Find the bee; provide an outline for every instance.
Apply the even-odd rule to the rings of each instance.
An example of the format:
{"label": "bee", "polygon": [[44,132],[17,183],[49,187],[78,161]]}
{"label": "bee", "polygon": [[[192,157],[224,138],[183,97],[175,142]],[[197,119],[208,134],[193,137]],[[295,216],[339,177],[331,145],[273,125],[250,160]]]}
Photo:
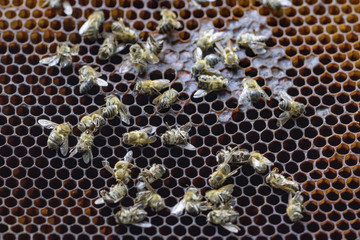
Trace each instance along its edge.
{"label": "bee", "polygon": [[303,201],[304,201],[303,197],[299,191],[295,192],[294,196],[291,191],[289,194],[288,205],[288,206],[286,211],[289,217],[292,222],[296,222],[300,221],[303,217],[303,215],[301,214],[303,206]]}
{"label": "bee", "polygon": [[217,153],[216,158],[218,163],[222,163],[225,162],[226,159],[229,159],[229,163],[242,163],[248,161],[249,157],[250,159],[250,154],[248,150],[246,149],[238,149],[238,147],[230,148],[232,147],[228,147],[224,149],[223,149]]}
{"label": "bee", "polygon": [[194,5],[196,8],[202,8],[201,4],[208,2],[214,2],[217,0],[191,0],[191,1]]}
{"label": "bee", "polygon": [[72,63],[72,56],[78,55],[80,45],[78,44],[74,45],[71,49],[68,44],[64,43],[59,43],[57,47],[57,51],[55,55],[51,57],[47,57],[43,59],[40,60],[40,64],[46,64],[50,66],[54,66],[60,63],[61,68],[69,67]]}
{"label": "bee", "polygon": [[291,1],[287,0],[258,0],[260,3],[273,9],[278,10],[282,7],[287,7],[291,6]]}
{"label": "bee", "polygon": [[123,136],[122,140],[124,144],[136,146],[143,146],[147,144],[150,144],[156,141],[156,137],[154,136],[149,136],[154,134],[156,130],[155,127],[148,126],[150,127],[146,127],[140,130],[137,130],[126,133],[123,134]]}
{"label": "bee", "polygon": [[297,191],[299,191],[299,185],[297,182],[293,181],[291,177],[287,178],[284,177],[282,173],[278,173],[280,169],[274,168],[266,177],[265,179],[266,181],[271,187],[281,189],[286,192],[288,193],[292,192],[294,193]]}
{"label": "bee", "polygon": [[151,169],[142,170],[140,174],[139,175],[138,180],[139,180],[137,184],[136,185],[137,189],[140,190],[144,189],[145,185],[143,179],[146,179],[150,184],[154,182],[162,177],[166,171],[166,167],[162,164],[154,164],[149,168]]}
{"label": "bee", "polygon": [[134,31],[127,27],[125,25],[122,18],[119,18],[118,21],[112,23],[111,30],[117,40],[120,40],[125,43],[135,43],[138,41],[138,37],[136,33]]}
{"label": "bee", "polygon": [[240,60],[237,55],[234,51],[232,44],[230,39],[228,37],[227,41],[227,45],[225,49],[224,49],[222,45],[218,42],[215,43],[215,51],[219,53],[224,59],[224,63],[226,67],[233,69],[239,67],[239,64]]}
{"label": "bee", "polygon": [[42,5],[41,6],[41,7],[45,7],[49,5],[51,7],[49,8],[57,9],[61,7],[61,5],[64,9],[64,13],[69,16],[72,15],[73,10],[72,7],[68,1],[64,0],[44,0]]}
{"label": "bee", "polygon": [[100,192],[101,198],[97,199],[95,202],[96,205],[104,204],[104,203],[108,205],[115,204],[119,202],[127,194],[128,190],[126,186],[123,182],[122,183],[121,181],[116,184],[111,186],[110,189],[110,191],[102,190]]}
{"label": "bee", "polygon": [[70,150],[70,154],[69,157],[73,157],[74,155],[78,153],[82,153],[82,157],[84,162],[87,164],[93,159],[91,148],[93,144],[94,136],[92,131],[88,130],[87,130],[81,134],[78,142],[77,145]]}
{"label": "bee", "polygon": [[142,227],[147,228],[153,226],[148,222],[143,222],[147,216],[147,212],[145,211],[141,205],[136,205],[127,208],[123,207],[115,214],[115,221],[119,224],[123,224],[127,225],[130,224],[135,225],[139,227]]}
{"label": "bee", "polygon": [[152,102],[153,104],[157,106],[157,111],[160,111],[158,110],[169,108],[177,101],[179,94],[176,90],[171,88],[155,98]]}
{"label": "bee", "polygon": [[199,98],[203,97],[212,92],[216,91],[220,91],[226,89],[228,85],[228,79],[222,76],[210,75],[200,75],[198,78],[198,87],[201,88],[196,91],[193,96],[195,98]]}
{"label": "bee", "polygon": [[202,201],[203,198],[198,189],[194,187],[189,187],[183,199],[174,206],[171,210],[171,214],[177,215],[181,215],[185,209],[187,213],[188,213],[192,215],[199,215],[201,211],[206,211],[208,210],[208,206],[206,201]]}
{"label": "bee", "polygon": [[89,16],[87,21],[83,24],[79,31],[80,35],[84,35],[83,34],[90,39],[95,39],[98,37],[99,33],[99,29],[101,25],[104,21],[105,19],[103,11],[95,11]]}
{"label": "bee", "polygon": [[240,228],[234,224],[239,216],[239,214],[237,211],[233,210],[234,201],[230,200],[230,201],[221,207],[217,209],[210,211],[207,215],[207,220],[210,224],[211,223],[220,225],[227,230],[234,233],[238,233],[239,230],[240,232]]}
{"label": "bee", "polygon": [[[164,40],[158,41],[153,38],[150,34],[146,42],[145,47],[145,53],[148,55],[147,58],[154,58],[156,59],[153,59],[157,61],[157,62],[154,63],[160,62],[158,61],[160,60],[155,58],[158,54],[159,55],[163,48],[164,44]],[[154,56],[155,54],[155,57]]]}
{"label": "bee", "polygon": [[139,93],[140,94],[145,94],[152,95],[159,94],[161,90],[162,90],[169,87],[170,85],[170,81],[166,79],[159,79],[157,80],[147,80],[136,82],[135,86],[134,87],[134,91]]}
{"label": "bee", "polygon": [[254,54],[258,55],[265,54],[266,52],[265,46],[266,47],[265,41],[269,40],[268,39],[268,37],[261,35],[256,35],[253,33],[241,33],[243,34],[239,34],[236,40],[236,41],[239,46],[239,47],[250,48]]}
{"label": "bee", "polygon": [[133,164],[131,163],[133,160],[133,153],[134,152],[130,151],[125,155],[124,160],[120,160],[115,164],[114,168],[111,168],[108,161],[106,160],[102,161],[102,163],[103,167],[113,175],[118,182],[122,182],[126,185],[129,181],[131,176],[131,169],[133,166]]}
{"label": "bee", "polygon": [[70,134],[72,130],[72,126],[70,123],[66,123],[58,124],[48,120],[42,119],[38,120],[38,122],[40,125],[48,129],[52,129],[47,141],[47,147],[50,149],[56,149],[60,148],[60,151],[63,156],[67,155],[68,151],[68,137]]}
{"label": "bee", "polygon": [[284,112],[280,114],[279,119],[276,126],[280,127],[284,125],[287,121],[291,119],[292,116],[297,117],[305,113],[305,105],[301,103],[295,101],[285,92],[280,90],[279,94],[282,99],[283,99],[279,104],[279,108],[284,111]]}
{"label": "bee", "polygon": [[192,72],[192,77],[196,77],[200,75],[200,74],[215,75],[221,75],[219,71],[213,68],[218,62],[219,60],[217,56],[213,54],[207,55],[204,59],[203,57],[203,53],[201,49],[200,48],[196,48],[194,52],[195,58],[196,56],[196,61],[191,70]]}
{"label": "bee", "polygon": [[118,97],[112,94],[105,96],[105,98],[106,106],[103,111],[103,116],[111,120],[112,119],[119,114],[121,121],[127,124],[130,124],[130,119],[129,112],[126,106],[122,103]]}
{"label": "bee", "polygon": [[190,121],[184,125],[180,127],[177,127],[173,129],[170,129],[170,128],[167,123],[166,123],[168,130],[161,136],[161,140],[163,144],[172,145],[179,145],[188,150],[196,150],[196,149],[192,144],[188,143],[189,135],[189,130],[190,132],[192,126]]}
{"label": "bee", "polygon": [[245,77],[242,81],[244,87],[242,92],[239,98],[239,103],[243,102],[246,98],[250,101],[254,103],[258,102],[262,97],[266,99],[264,100],[270,100],[269,96],[266,93],[258,84],[255,79],[254,79],[250,77]]}
{"label": "bee", "polygon": [[146,208],[146,207],[150,207],[152,210],[153,211],[158,212],[165,208],[165,204],[163,200],[160,195],[155,192],[155,191],[146,179],[143,179],[145,183],[147,190],[138,192],[135,202],[135,205],[140,204]]}
{"label": "bee", "polygon": [[241,166],[236,169],[233,171],[231,171],[231,168],[229,164],[228,165],[230,158],[228,158],[222,163],[217,166],[216,171],[211,174],[208,182],[211,187],[216,189],[220,187],[226,180],[228,178],[236,173],[241,167]]}
{"label": "bee", "polygon": [[106,121],[104,117],[103,116],[103,112],[104,108],[100,108],[89,115],[84,116],[78,124],[78,128],[81,132],[85,132],[88,129],[93,130],[91,131],[96,132],[101,126],[105,125]]}
{"label": "bee", "polygon": [[257,173],[261,174],[265,172],[267,170],[268,166],[272,166],[272,162],[268,159],[259,153],[254,151],[250,153],[250,157],[248,161],[249,163],[254,169]]}
{"label": "bee", "polygon": [[174,29],[179,29],[183,26],[182,25],[179,21],[176,20],[176,14],[172,11],[168,9],[162,9],[161,12],[162,19],[161,19],[157,28],[157,31],[161,34],[165,34],[170,32]]}
{"label": "bee", "polygon": [[227,185],[222,187],[216,190],[210,190],[206,192],[205,196],[207,199],[207,200],[216,205],[223,204],[227,202],[231,199],[232,199],[232,194],[234,186],[233,184],[229,184]]}
{"label": "bee", "polygon": [[108,86],[108,83],[102,79],[100,77],[103,75],[95,70],[99,69],[98,68],[98,67],[94,69],[90,66],[86,65],[79,69],[79,80],[80,86],[79,90],[81,94],[83,94],[87,92],[95,85],[102,87]]}
{"label": "bee", "polygon": [[213,47],[215,43],[224,39],[224,33],[222,32],[214,32],[214,29],[201,29],[200,32],[200,37],[198,41],[197,42],[197,47],[199,47],[202,51],[206,51]]}
{"label": "bee", "polygon": [[99,59],[103,60],[107,60],[108,59],[112,56],[121,51],[125,48],[125,45],[118,45],[118,43],[113,34],[107,34],[103,43],[100,47],[98,53]]}

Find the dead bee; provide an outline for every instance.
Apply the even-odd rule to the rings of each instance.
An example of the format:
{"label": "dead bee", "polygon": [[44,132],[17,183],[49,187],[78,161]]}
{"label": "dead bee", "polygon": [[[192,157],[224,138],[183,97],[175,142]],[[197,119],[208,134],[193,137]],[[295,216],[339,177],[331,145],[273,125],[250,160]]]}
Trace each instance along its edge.
{"label": "dead bee", "polygon": [[176,14],[172,11],[168,9],[162,9],[161,12],[162,19],[161,19],[157,28],[157,31],[161,34],[165,34],[170,32],[174,29],[179,29],[183,26],[182,25],[179,21],[176,20]]}
{"label": "dead bee", "polygon": [[200,75],[198,78],[198,87],[201,88],[196,91],[193,96],[195,98],[199,98],[204,97],[208,94],[215,91],[221,91],[227,88],[228,84],[228,79],[222,76],[210,75]]}
{"label": "dead bee", "polygon": [[279,119],[276,126],[280,127],[284,125],[287,121],[291,119],[292,116],[297,117],[305,113],[305,105],[301,103],[294,101],[292,97],[291,97],[285,92],[280,90],[279,94],[282,99],[283,99],[279,104],[279,108],[284,111],[284,112],[280,114]]}
{"label": "dead bee", "polygon": [[201,49],[200,48],[196,48],[194,52],[195,58],[196,56],[196,61],[191,70],[192,72],[192,77],[196,77],[200,75],[200,74],[215,75],[221,75],[221,73],[217,70],[213,68],[218,62],[219,60],[217,56],[213,54],[207,55],[204,59],[203,57],[203,53]]}
{"label": "dead bee", "polygon": [[150,127],[146,127],[140,130],[137,130],[126,133],[123,134],[123,136],[122,140],[124,144],[136,146],[143,146],[147,144],[150,144],[156,141],[156,137],[154,136],[149,136],[152,135],[155,133],[156,129],[155,127],[149,126]]}
{"label": "dead bee", "polygon": [[161,79],[157,80],[148,80],[140,81],[136,82],[135,86],[134,87],[134,91],[139,93],[140,94],[145,94],[152,95],[159,94],[161,90],[162,90],[169,87],[170,85],[170,81],[166,79]]}
{"label": "dead bee", "polygon": [[126,27],[124,23],[122,18],[119,18],[118,21],[112,23],[111,30],[112,28],[112,32],[117,40],[121,40],[124,43],[136,43],[138,39],[137,33],[128,27]]}
{"label": "dead bee", "polygon": [[60,63],[61,68],[69,67],[72,63],[72,56],[78,55],[80,45],[78,44],[74,45],[71,49],[66,43],[59,43],[57,47],[57,51],[55,55],[51,57],[47,57],[45,58],[40,60],[40,64],[46,64],[50,66],[54,66]]}
{"label": "dead bee", "polygon": [[246,149],[238,149],[238,147],[230,148],[232,147],[228,147],[226,148],[221,150],[217,153],[216,158],[218,163],[222,163],[227,159],[229,159],[229,163],[241,163],[245,162],[250,158],[250,154],[248,150]]}
{"label": "dead bee", "polygon": [[299,186],[297,182],[293,181],[291,177],[287,178],[284,177],[282,173],[278,173],[280,169],[274,168],[266,177],[265,179],[266,181],[271,187],[281,189],[286,192],[288,193],[292,192],[294,193],[297,191],[299,191]]}
{"label": "dead bee", "polygon": [[154,58],[153,62],[154,61],[156,61],[155,63],[159,62],[159,61],[158,57],[157,59],[153,56],[155,55],[157,56],[162,51],[164,44],[164,40],[158,41],[153,38],[150,34],[146,42],[145,47],[145,52],[147,56],[146,58]]}
{"label": "dead bee", "polygon": [[48,120],[42,119],[38,120],[38,122],[40,125],[48,129],[52,129],[47,141],[47,147],[50,149],[56,149],[60,148],[60,151],[63,156],[67,155],[68,151],[68,137],[70,134],[72,130],[72,126],[70,123],[66,123],[58,124]]}
{"label": "dead bee", "polygon": [[241,167],[241,166],[236,169],[233,171],[231,171],[231,168],[229,164],[228,165],[230,158],[228,158],[222,163],[217,166],[216,171],[211,174],[208,182],[211,187],[216,189],[220,187],[226,180],[228,178],[236,173]]}
{"label": "dead bee", "polygon": [[95,205],[105,204],[109,205],[118,203],[126,195],[128,191],[127,186],[121,181],[116,184],[111,186],[110,189],[110,191],[102,190],[100,192],[101,198],[100,198],[95,201]]}
{"label": "dead bee", "polygon": [[163,200],[160,195],[155,192],[155,191],[146,179],[143,179],[144,182],[146,186],[147,190],[138,192],[135,202],[135,205],[140,204],[146,208],[146,207],[150,207],[152,210],[153,211],[158,212],[165,208],[165,204]]}
{"label": "dead bee", "polygon": [[224,63],[227,68],[231,68],[233,69],[239,67],[239,64],[240,60],[237,55],[234,51],[232,44],[230,39],[228,37],[227,41],[227,45],[225,49],[224,49],[222,45],[218,42],[215,43],[215,51],[219,53],[224,59]]}
{"label": "dead bee", "polygon": [[189,187],[183,199],[174,206],[171,210],[171,214],[177,215],[181,215],[185,209],[187,213],[191,214],[192,215],[199,215],[201,211],[206,211],[208,210],[208,206],[206,201],[202,201],[203,198],[198,189],[194,187]]}
{"label": "dead bee", "polygon": [[152,102],[153,104],[157,106],[157,111],[160,111],[158,110],[169,108],[177,101],[179,94],[176,90],[171,88],[155,98]]}
{"label": "dead bee", "polygon": [[243,90],[238,100],[239,104],[243,102],[246,99],[254,103],[258,102],[262,97],[266,99],[264,100],[270,100],[269,96],[266,93],[258,84],[255,79],[254,79],[250,77],[245,77],[242,81],[244,88],[243,86]]}
{"label": "dead bee", "polygon": [[70,150],[70,154],[69,157],[72,157],[79,152],[80,153],[82,153],[82,157],[84,162],[87,164],[93,159],[93,155],[91,150],[91,146],[92,148],[94,138],[93,131],[87,130],[86,131],[82,133],[76,146]]}
{"label": "dead bee", "polygon": [[196,8],[202,8],[201,4],[208,2],[214,2],[217,0],[191,0],[191,1],[194,5]]}
{"label": "dead bee", "polygon": [[200,37],[198,41],[197,42],[197,47],[199,47],[202,51],[206,51],[214,46],[215,43],[224,39],[224,33],[222,32],[218,32],[214,33],[214,29],[201,29],[200,32]]}
{"label": "dead bee", "polygon": [[119,224],[123,224],[127,225],[130,224],[135,225],[141,227],[147,228],[153,226],[148,222],[143,222],[146,217],[147,217],[147,213],[143,208],[141,205],[137,205],[127,208],[123,207],[116,213],[115,217],[115,221]]}
{"label": "dead bee", "polygon": [[303,215],[301,214],[303,206],[303,201],[304,201],[303,197],[299,191],[297,191],[296,193],[295,191],[294,197],[291,191],[289,194],[288,205],[288,206],[286,211],[289,217],[292,222],[296,222],[300,221],[303,217]]}
{"label": "dead bee", "polygon": [[130,117],[129,112],[126,106],[122,103],[118,97],[112,94],[111,94],[105,97],[106,106],[103,111],[103,116],[111,120],[112,119],[119,114],[121,121],[127,124],[130,124]]}
{"label": "dead bee", "polygon": [[249,163],[254,169],[257,173],[261,174],[265,172],[265,171],[269,168],[267,167],[272,165],[272,162],[268,159],[262,155],[258,152],[253,151],[253,152],[250,153],[250,157],[248,161]]}
{"label": "dead bee", "polygon": [[107,34],[103,43],[100,47],[98,53],[99,59],[103,60],[107,60],[108,59],[112,56],[121,51],[125,48],[125,45],[119,45],[113,34]]}
{"label": "dead bee", "polygon": [[229,184],[227,185],[222,187],[216,190],[210,190],[206,192],[205,196],[207,199],[207,200],[216,205],[223,204],[224,204],[229,201],[232,197],[233,187],[234,189],[234,184]]}
{"label": "dead bee", "polygon": [[130,151],[125,155],[124,160],[120,160],[115,164],[114,168],[111,168],[108,161],[106,160],[102,161],[102,163],[103,167],[113,175],[118,182],[122,182],[126,185],[129,181],[131,176],[131,169],[133,166],[133,164],[131,163],[133,160],[133,153],[134,152]]}
{"label": "dead bee", "polygon": [[282,7],[287,7],[291,6],[291,1],[287,0],[258,0],[260,3],[273,9],[278,10]]}
{"label": "dead bee", "polygon": [[72,15],[73,10],[72,7],[68,1],[64,0],[44,0],[42,5],[41,6],[41,7],[45,7],[49,5],[51,7],[49,8],[57,9],[61,7],[65,8],[64,9],[64,13],[69,16]]}
{"label": "dead bee", "polygon": [[207,214],[207,222],[220,225],[224,228],[230,232],[237,233],[240,231],[240,228],[234,224],[239,216],[239,213],[233,209],[234,202],[231,200],[230,201],[218,209],[213,210]]}
{"label": "dead bee", "polygon": [[83,34],[90,39],[95,39],[98,37],[99,33],[99,29],[101,25],[104,21],[105,19],[103,11],[96,11],[89,15],[88,19],[82,26],[79,31],[80,35],[84,35]]}
{"label": "dead bee", "polygon": [[95,132],[106,123],[106,121],[103,116],[103,112],[104,108],[100,108],[89,115],[84,116],[78,124],[78,128],[81,132],[85,132],[88,129],[93,130],[91,131]]}
{"label": "dead bee", "polygon": [[136,185],[137,189],[140,190],[144,189],[145,185],[144,180],[143,182],[144,177],[150,184],[154,182],[162,177],[166,171],[166,167],[162,164],[154,164],[149,168],[151,169],[142,170],[138,178],[138,182]]}
{"label": "dead bee", "polygon": [[185,149],[190,150],[196,150],[196,149],[192,144],[188,143],[189,135],[189,130],[190,132],[192,126],[190,121],[184,125],[180,127],[177,127],[173,129],[170,129],[170,128],[167,123],[166,123],[168,130],[161,136],[161,140],[163,144],[168,145],[176,145],[180,146]]}
{"label": "dead bee", "polygon": [[243,34],[239,34],[236,41],[239,46],[239,47],[250,48],[254,54],[258,55],[267,53],[266,52],[265,46],[266,47],[265,41],[267,41],[269,37],[268,37],[261,35],[256,35],[253,33],[241,33]]}
{"label": "dead bee", "polygon": [[86,65],[79,69],[79,80],[80,86],[79,90],[81,94],[83,94],[87,92],[95,85],[102,87],[108,86],[108,82],[100,78],[103,75],[95,70],[99,69],[98,68],[98,67],[94,69],[90,66]]}

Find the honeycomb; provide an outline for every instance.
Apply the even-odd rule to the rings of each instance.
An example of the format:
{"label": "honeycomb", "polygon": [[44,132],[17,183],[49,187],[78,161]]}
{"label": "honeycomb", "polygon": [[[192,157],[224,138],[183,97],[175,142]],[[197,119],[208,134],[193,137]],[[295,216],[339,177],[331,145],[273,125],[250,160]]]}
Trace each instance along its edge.
{"label": "honeycomb", "polygon": [[[244,0],[217,0],[198,9],[185,0],[164,1],[146,0],[69,0],[74,10],[72,16],[66,16],[61,9],[42,8],[38,0],[0,0],[0,102],[1,106],[0,165],[0,235],[3,240],[112,239],[190,239],[283,239],[358,239],[360,226],[360,197],[358,156],[360,152],[358,114],[360,66],[359,19],[360,7],[359,0],[292,0],[293,6],[274,11],[254,1]],[[238,221],[241,230],[237,235],[206,222],[206,216],[172,216],[169,209],[179,201],[190,184],[200,189],[203,194],[209,189],[207,179],[216,166],[215,153],[226,146],[239,146],[262,153],[273,162],[275,166],[300,183],[305,200],[304,220],[292,224],[286,214],[287,195],[265,184],[264,177],[255,173],[251,166],[244,166],[239,173],[225,182],[235,184],[236,209],[240,214]],[[161,64],[149,66],[146,78],[151,79],[165,78],[171,80],[172,87],[180,92],[180,100],[169,110],[155,114],[150,98],[134,94],[132,90],[137,79],[144,79],[132,73],[118,74],[117,67],[127,57],[128,49],[104,62],[95,56],[103,40],[89,41],[78,34],[79,29],[93,11],[103,10],[106,18],[101,31],[110,32],[112,22],[120,17],[144,39],[154,32],[160,19],[161,8],[171,8],[177,15],[184,27],[168,37],[164,48],[171,50],[164,54]],[[212,93],[202,99],[193,99],[192,95],[197,86],[190,76],[189,70],[193,63],[193,44],[202,26],[209,26],[236,37],[236,33],[248,28],[271,34],[267,44],[271,55],[266,58],[256,57],[246,50],[240,52],[240,68],[236,73],[222,68],[222,73],[230,79],[231,92]],[[154,163],[164,163],[169,172],[153,184],[158,193],[164,198],[167,208],[158,213],[150,212],[148,218],[154,227],[144,229],[134,226],[116,225],[113,215],[118,209],[94,205],[100,190],[109,188],[116,181],[100,164],[106,158],[112,165],[129,150],[133,150],[136,164],[129,185],[129,194],[122,201],[123,206],[132,206],[136,193],[134,180],[142,168]],[[58,123],[67,121],[76,126],[81,117],[104,105],[104,94],[113,91],[120,94],[124,104],[128,105],[133,119],[130,126],[121,124],[119,118],[113,119],[96,134],[93,149],[94,159],[90,165],[84,164],[80,157],[64,158],[45,146],[49,130],[45,130],[35,122],[40,118],[46,118]],[[163,146],[160,140],[141,148],[123,146],[120,139],[123,133],[149,125],[157,127],[157,135],[166,131],[165,122],[171,126],[186,124],[190,119],[193,123],[190,142],[198,149],[193,152],[176,147],[170,148]],[[261,101],[250,108],[237,108],[237,81],[244,76],[255,77],[271,98],[268,102]],[[279,99],[272,95],[275,88],[285,90],[298,101],[306,104],[306,114],[290,121],[281,129],[275,125],[281,112],[278,108]],[[74,58],[72,67],[62,69],[58,66],[48,67],[38,64],[41,58],[54,54],[59,42],[81,45],[79,56]],[[83,64],[98,66],[110,84],[106,88],[95,87],[86,95],[79,94],[78,71]],[[75,145],[80,132],[76,128],[70,139],[70,147]]]}

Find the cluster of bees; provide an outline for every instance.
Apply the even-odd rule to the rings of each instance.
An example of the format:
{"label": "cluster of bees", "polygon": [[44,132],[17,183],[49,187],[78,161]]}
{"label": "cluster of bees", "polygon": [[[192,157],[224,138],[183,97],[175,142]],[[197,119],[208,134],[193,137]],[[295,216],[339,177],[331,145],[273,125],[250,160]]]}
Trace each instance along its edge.
{"label": "cluster of bees", "polygon": [[[226,148],[217,153],[216,157],[218,164],[217,168],[210,176],[208,182],[213,189],[206,192],[205,198],[201,195],[200,190],[192,186],[188,187],[183,199],[170,210],[173,215],[180,215],[185,211],[192,215],[197,215],[207,212],[207,221],[219,225],[232,232],[237,232],[241,229],[234,224],[239,216],[238,212],[234,210],[235,201],[232,195],[234,188],[233,184],[222,186],[227,179],[235,174],[244,164],[248,164],[259,174],[264,174],[273,163],[259,153],[237,148]],[[225,37],[224,33],[216,32],[212,29],[201,29],[194,53],[196,60],[191,69],[192,77],[197,79],[199,88],[194,94],[194,98],[201,98],[212,92],[225,90],[228,86],[228,79],[221,75],[220,71],[214,68],[219,61],[218,54],[222,58],[226,67],[232,69],[239,67],[239,58],[235,52],[241,48],[249,48],[256,56],[266,53],[266,42],[268,37],[254,33],[243,33],[238,35],[236,39],[237,47],[233,47],[231,40]],[[102,35],[104,39],[97,56],[104,61],[129,46],[129,58],[120,65],[119,72],[124,73],[133,70],[141,76],[147,71],[148,64],[155,64],[160,61],[159,55],[163,49],[164,41],[157,41],[150,35],[145,44],[138,43],[138,36],[133,30],[126,26],[121,18],[111,24],[111,33]],[[120,224],[133,224],[143,227],[149,227],[152,225],[144,220],[147,216],[146,207],[157,212],[165,208],[164,202],[160,195],[156,193],[151,184],[162,177],[167,170],[163,164],[154,164],[148,169],[142,169],[136,181],[137,195],[133,206],[120,209],[115,215],[116,222]],[[89,163],[93,158],[91,149],[94,139],[94,133],[105,125],[107,121],[119,116],[122,122],[129,125],[131,117],[127,108],[116,95],[110,94],[105,97],[105,105],[92,113],[83,117],[76,127],[82,132],[76,145],[70,151],[70,158],[81,152],[84,163]],[[100,191],[100,198],[96,200],[95,204],[105,204],[111,207],[119,203],[128,192],[127,185],[130,179],[133,166],[133,154],[130,150],[122,160],[117,161],[113,169],[108,161],[102,161],[103,167],[115,177],[117,183],[111,186],[109,190]],[[290,195],[287,210],[288,217],[295,222],[302,219],[303,198],[299,190],[299,185],[290,178],[286,178],[276,167],[264,178],[271,187],[283,190]],[[170,87],[170,81],[166,79],[146,80],[136,82],[134,89],[138,94],[159,95],[152,101],[158,110],[170,108],[177,100],[180,93]],[[47,145],[49,149],[60,149],[61,155],[68,155],[68,137],[72,132],[73,126],[68,123],[58,124],[41,118],[38,122],[41,126],[52,130],[48,138]],[[191,122],[181,126],[177,126],[172,129],[167,125],[168,130],[160,136],[163,145],[175,145],[194,152],[195,147],[188,142]],[[278,96],[282,99],[279,104],[279,108],[283,111],[279,117],[278,126],[284,125],[290,118],[299,116],[305,112],[304,104],[297,102],[284,91],[278,91]],[[79,51],[79,45],[69,46],[65,43],[58,44],[56,55],[42,59],[39,63],[53,66],[58,64],[62,67],[69,67],[72,63],[72,56],[77,55]],[[125,145],[142,146],[155,142],[157,138],[155,134],[156,128],[150,126],[123,134],[122,141]],[[242,80],[243,90],[239,98],[239,105],[247,101],[255,104],[262,98],[269,101],[269,97],[253,78],[246,77]],[[107,82],[101,78],[102,74],[90,66],[86,65],[79,69],[80,94],[87,93],[94,85],[107,86]],[[96,39],[100,36],[99,30],[105,19],[103,11],[94,11],[78,32],[90,39]],[[161,14],[162,18],[157,28],[158,34],[168,34],[174,30],[182,28],[182,24],[176,20],[176,14],[169,9],[162,9]],[[65,0],[45,0],[44,6],[48,5],[52,8],[63,7],[66,14],[71,15],[72,11],[71,5]],[[275,9],[290,5],[289,0],[260,0],[261,3]],[[212,2],[216,0],[192,0],[193,4],[197,7],[206,2]],[[226,47],[221,44],[222,40],[226,40]],[[240,165],[233,170],[231,165]]]}

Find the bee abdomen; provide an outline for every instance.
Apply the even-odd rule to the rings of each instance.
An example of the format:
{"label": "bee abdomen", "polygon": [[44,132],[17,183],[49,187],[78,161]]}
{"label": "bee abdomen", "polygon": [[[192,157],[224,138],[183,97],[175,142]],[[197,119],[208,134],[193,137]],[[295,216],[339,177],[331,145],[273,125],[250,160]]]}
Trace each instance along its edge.
{"label": "bee abdomen", "polygon": [[103,111],[103,115],[105,118],[112,119],[118,114],[117,106],[113,105],[105,107]]}
{"label": "bee abdomen", "polygon": [[81,94],[83,94],[87,92],[93,87],[94,83],[93,81],[89,80],[88,81],[81,83],[80,88],[80,90],[79,88]]}
{"label": "bee abdomen", "polygon": [[210,54],[205,57],[205,58],[210,66],[213,67],[219,62],[219,58],[214,54]]}
{"label": "bee abdomen", "polygon": [[47,145],[49,149],[58,149],[63,142],[63,137],[62,137],[56,132],[52,132],[49,136],[48,138]]}

